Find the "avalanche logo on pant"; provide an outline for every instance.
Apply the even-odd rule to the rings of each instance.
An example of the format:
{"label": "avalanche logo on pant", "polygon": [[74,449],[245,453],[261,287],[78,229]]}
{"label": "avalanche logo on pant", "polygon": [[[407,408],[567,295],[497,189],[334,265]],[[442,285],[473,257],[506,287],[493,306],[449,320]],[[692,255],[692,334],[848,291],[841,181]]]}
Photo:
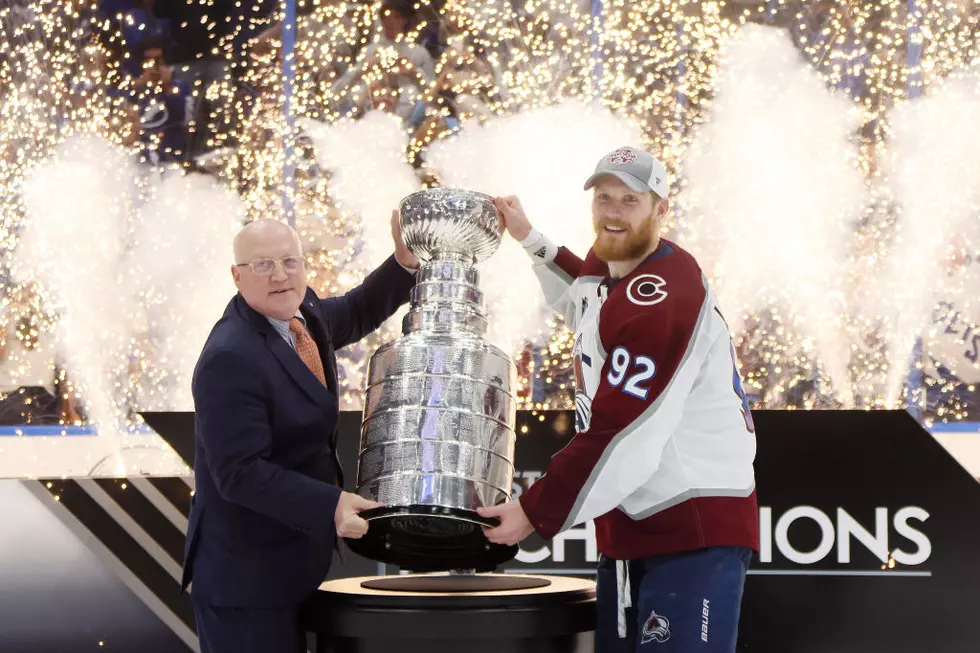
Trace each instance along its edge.
{"label": "avalanche logo on pant", "polygon": [[659,615],[653,610],[643,626],[641,634],[641,644],[645,644],[651,641],[655,641],[658,643],[664,643],[670,639],[669,621],[666,617]]}

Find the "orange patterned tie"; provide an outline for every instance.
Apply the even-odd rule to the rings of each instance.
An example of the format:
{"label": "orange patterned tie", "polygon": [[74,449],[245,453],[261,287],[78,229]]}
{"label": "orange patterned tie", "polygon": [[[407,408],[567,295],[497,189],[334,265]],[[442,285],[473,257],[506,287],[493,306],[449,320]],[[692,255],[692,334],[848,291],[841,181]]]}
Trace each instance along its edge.
{"label": "orange patterned tie", "polygon": [[326,386],[325,374],[322,362],[317,345],[306,329],[301,319],[297,317],[293,317],[290,321],[289,325],[290,331],[294,334],[296,342],[296,350],[302,360],[321,383]]}

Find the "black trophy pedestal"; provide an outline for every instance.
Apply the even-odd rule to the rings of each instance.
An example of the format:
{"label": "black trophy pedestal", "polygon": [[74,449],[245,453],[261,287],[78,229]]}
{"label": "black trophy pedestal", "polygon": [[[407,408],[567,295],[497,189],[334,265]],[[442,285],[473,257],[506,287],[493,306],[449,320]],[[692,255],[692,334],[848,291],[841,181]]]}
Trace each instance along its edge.
{"label": "black trophy pedestal", "polygon": [[[316,633],[317,653],[485,653],[591,653],[594,647],[595,609],[595,581],[570,577],[488,574],[471,576],[401,576],[348,578],[324,582],[302,615],[306,630]],[[496,587],[524,579],[527,589],[473,590],[477,586]],[[374,584],[383,579],[396,582],[394,587],[382,590],[365,587],[363,583]]]}

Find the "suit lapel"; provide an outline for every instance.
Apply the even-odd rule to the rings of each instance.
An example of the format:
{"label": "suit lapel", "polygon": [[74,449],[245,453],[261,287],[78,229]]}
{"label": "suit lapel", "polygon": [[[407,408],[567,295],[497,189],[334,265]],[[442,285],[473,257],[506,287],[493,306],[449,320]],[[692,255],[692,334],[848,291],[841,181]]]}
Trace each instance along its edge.
{"label": "suit lapel", "polygon": [[[339,412],[339,399],[336,358],[332,342],[332,337],[326,322],[321,319],[318,305],[319,299],[311,289],[301,305],[300,310],[306,321],[307,328],[317,345],[323,366],[328,388],[332,398],[336,401],[336,408]],[[344,488],[344,472],[337,451],[337,445],[339,418],[331,435],[331,444],[337,472],[337,486]]]}
{"label": "suit lapel", "polygon": [[266,341],[270,349],[292,378],[311,399],[318,403],[326,400],[329,393],[327,389],[306,365],[295,350],[275,331],[271,334],[267,334]]}
{"label": "suit lapel", "polygon": [[[264,334],[267,346],[289,375],[314,402],[319,404],[329,401],[332,393],[320,382],[295,351],[275,329],[266,318],[247,305],[243,298],[237,294],[236,299],[239,309],[256,329]],[[334,373],[334,387],[336,387],[335,372]]]}

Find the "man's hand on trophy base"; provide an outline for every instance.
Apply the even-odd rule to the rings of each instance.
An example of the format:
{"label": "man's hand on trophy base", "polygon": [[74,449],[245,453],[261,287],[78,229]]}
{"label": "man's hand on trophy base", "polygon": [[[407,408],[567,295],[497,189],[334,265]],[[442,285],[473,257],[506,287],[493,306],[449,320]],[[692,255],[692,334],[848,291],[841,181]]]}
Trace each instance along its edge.
{"label": "man's hand on trophy base", "polygon": [[395,259],[404,267],[413,270],[418,270],[420,266],[420,261],[405,245],[401,229],[398,210],[392,211],[391,226],[391,231],[395,247]]}
{"label": "man's hand on trophy base", "polygon": [[349,492],[343,492],[335,510],[335,524],[337,532],[340,537],[359,539],[368,532],[368,522],[359,516],[360,511],[383,507],[383,504],[378,503]]}
{"label": "man's hand on trophy base", "polygon": [[494,197],[493,203],[499,214],[505,228],[512,237],[519,242],[523,241],[530,233],[532,228],[518,197],[514,196],[508,196],[504,197]]}
{"label": "man's hand on trophy base", "polygon": [[508,545],[517,544],[534,532],[534,528],[528,519],[519,501],[511,501],[491,507],[483,507],[477,508],[477,513],[483,517],[499,519],[500,523],[496,528],[483,527],[484,533],[489,541],[497,544]]}

